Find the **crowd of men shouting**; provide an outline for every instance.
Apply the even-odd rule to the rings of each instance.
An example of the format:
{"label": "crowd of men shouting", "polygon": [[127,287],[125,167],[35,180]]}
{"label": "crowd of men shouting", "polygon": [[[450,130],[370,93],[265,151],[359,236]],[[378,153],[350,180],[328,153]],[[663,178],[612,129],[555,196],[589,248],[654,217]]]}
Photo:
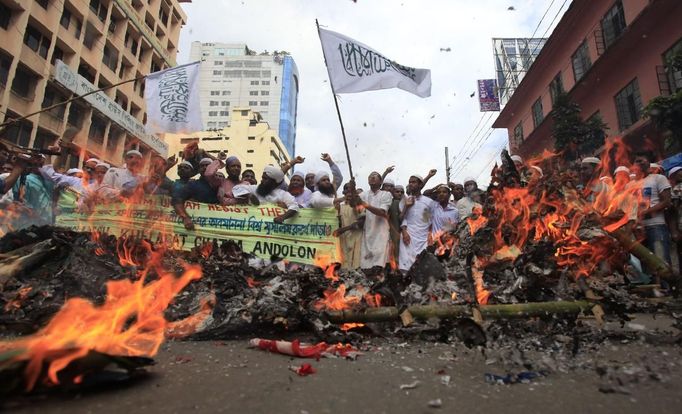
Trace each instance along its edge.
{"label": "crowd of men shouting", "polygon": [[[301,208],[336,208],[340,227],[333,235],[339,238],[343,269],[379,269],[392,265],[404,271],[409,270],[418,255],[434,243],[441,233],[470,216],[481,214],[485,196],[474,178],[466,178],[463,183],[449,183],[426,187],[437,170],[431,170],[425,175],[411,174],[406,186],[396,184],[389,176],[394,170],[393,165],[381,173],[373,171],[367,178],[367,188],[362,190],[353,179],[343,184],[342,172],[327,153],[320,158],[329,164],[329,171],[303,172],[304,158],[298,157],[280,166],[267,165],[259,179],[251,169],[242,170],[239,158],[221,153],[216,157],[192,143],[185,147],[179,160],[174,156],[168,159],[152,157],[146,173],[142,154],[136,150],[126,151],[123,166],[113,167],[97,159],[87,159],[81,169],[74,168],[59,173],[45,158],[25,160],[0,150],[0,193],[0,203],[3,213],[0,225],[6,231],[33,225],[53,224],[58,211],[55,200],[66,187],[80,194],[79,208],[88,211],[98,204],[146,195],[170,195],[174,210],[186,229],[195,230],[192,218],[185,209],[186,201],[192,201],[229,206],[242,205],[277,204],[285,211],[273,219],[277,224],[295,216]],[[637,154],[631,167],[620,166],[607,175],[599,167],[602,161],[592,156],[580,161],[575,184],[584,198],[591,201],[601,192],[638,183],[647,204],[626,212],[633,223],[644,227],[646,245],[658,256],[671,264],[671,240],[681,240],[682,214],[667,214],[682,207],[682,167],[672,168],[665,177],[660,167],[651,163],[651,154]],[[521,174],[523,185],[531,187],[542,181],[543,171],[536,165],[525,165],[520,156],[511,156]],[[175,166],[179,179],[171,180],[165,174]],[[58,143],[49,150],[61,152]],[[288,184],[284,177],[293,169]]]}

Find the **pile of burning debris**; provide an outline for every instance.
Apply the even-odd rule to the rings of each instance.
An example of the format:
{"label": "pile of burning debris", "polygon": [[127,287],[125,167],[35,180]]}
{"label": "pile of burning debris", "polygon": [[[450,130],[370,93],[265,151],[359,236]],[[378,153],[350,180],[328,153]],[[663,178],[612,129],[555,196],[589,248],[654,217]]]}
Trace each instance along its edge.
{"label": "pile of burning debris", "polygon": [[[486,345],[485,321],[495,338],[519,338],[511,332],[524,330],[514,319],[544,321],[551,332],[575,329],[578,316],[588,316],[600,323],[606,319],[627,320],[630,312],[655,312],[666,305],[642,296],[651,289],[630,287],[629,255],[635,255],[659,276],[672,281],[670,269],[639,244],[627,229],[622,215],[612,214],[615,202],[622,211],[627,200],[613,196],[588,202],[582,200],[559,173],[527,188],[513,185],[520,177],[505,151],[502,168],[496,169],[484,203],[475,214],[437,237],[433,248],[420,254],[407,275],[392,271],[369,277],[361,271],[342,271],[321,256],[316,266],[300,266],[273,258],[267,265],[241,252],[235,243],[208,244],[191,252],[168,251],[147,241],[93,233],[79,233],[52,227],[31,228],[8,234],[0,240],[0,335],[19,338],[0,343],[0,384],[6,390],[27,389],[66,382],[78,384],[88,379],[88,374],[114,362],[128,376],[151,361],[164,339],[207,340],[259,336],[282,336],[297,332],[312,332],[320,341],[357,343],[366,335],[399,336],[447,341],[455,337],[468,346]],[[505,322],[489,324],[499,318]]]}

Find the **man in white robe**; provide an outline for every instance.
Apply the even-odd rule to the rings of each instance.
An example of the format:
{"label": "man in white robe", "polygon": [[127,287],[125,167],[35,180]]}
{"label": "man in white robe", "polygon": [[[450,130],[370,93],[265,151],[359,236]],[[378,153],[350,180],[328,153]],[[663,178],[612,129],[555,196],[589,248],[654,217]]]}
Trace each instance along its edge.
{"label": "man in white robe", "polygon": [[421,176],[413,175],[409,179],[407,189],[409,196],[406,200],[402,215],[401,233],[402,239],[400,244],[399,261],[399,269],[402,271],[408,271],[414,263],[418,254],[427,248],[434,209],[437,208],[437,202],[421,194],[425,181]]}
{"label": "man in white robe", "polygon": [[389,260],[390,236],[389,230],[388,213],[387,213],[392,201],[392,195],[388,192],[380,190],[382,179],[381,175],[377,172],[372,172],[368,178],[369,190],[361,192],[360,196],[366,215],[363,231],[362,247],[361,254],[361,269],[370,269],[376,267],[384,267]]}

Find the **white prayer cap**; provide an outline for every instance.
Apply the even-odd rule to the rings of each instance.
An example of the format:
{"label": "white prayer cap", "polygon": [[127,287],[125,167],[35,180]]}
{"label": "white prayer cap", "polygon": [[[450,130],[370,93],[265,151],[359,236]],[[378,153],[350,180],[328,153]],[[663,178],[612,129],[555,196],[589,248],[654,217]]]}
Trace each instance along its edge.
{"label": "white prayer cap", "polygon": [[179,165],[183,165],[185,166],[193,169],[194,168],[192,164],[189,162],[185,160],[184,160],[180,162]]}
{"label": "white prayer cap", "polygon": [[202,158],[199,163],[199,165],[207,165],[212,163],[213,161],[212,159],[208,158]]}
{"label": "white prayer cap", "polygon": [[394,185],[394,190],[403,190],[404,192],[404,186],[402,185]]}
{"label": "white prayer cap", "polygon": [[464,183],[466,184],[468,182],[476,182],[475,178],[471,177],[466,177],[463,182]]}
{"label": "white prayer cap", "polygon": [[293,172],[292,177],[293,179],[293,176],[298,176],[304,179],[305,179],[306,174],[305,173],[303,170],[297,170]]}
{"label": "white prayer cap", "polygon": [[675,173],[681,170],[682,170],[682,166],[676,166],[669,170],[668,177],[672,177]]}
{"label": "white prayer cap", "polygon": [[92,162],[97,163],[95,164],[100,163],[100,160],[96,158],[91,158],[85,161],[86,164]]}
{"label": "white prayer cap", "polygon": [[416,178],[423,183],[424,181],[423,177],[421,175],[415,174],[413,174],[410,176]]}
{"label": "white prayer cap", "polygon": [[72,168],[66,171],[66,175],[73,175],[79,173],[83,173],[83,171],[81,169],[77,168]]}
{"label": "white prayer cap", "polygon": [[582,159],[581,164],[600,164],[601,162],[599,158],[595,157],[586,157]]}
{"label": "white prayer cap", "polygon": [[523,160],[521,156],[517,155],[513,155],[510,157],[512,161],[520,163],[523,163]]}
{"label": "white prayer cap", "polygon": [[630,170],[625,166],[618,166],[614,171],[614,175],[615,175],[620,172],[624,172],[628,174],[628,175],[630,174]]}
{"label": "white prayer cap", "polygon": [[610,177],[606,176],[602,176],[598,179],[603,182],[611,179]]}
{"label": "white prayer cap", "polygon": [[637,175],[636,177],[636,174],[632,173],[629,175],[630,179],[636,179]]}
{"label": "white prayer cap", "polygon": [[650,163],[650,169],[657,168],[661,168],[661,166],[659,164],[655,163]]}
{"label": "white prayer cap", "polygon": [[268,165],[264,167],[264,173],[269,177],[274,180],[278,183],[282,182],[284,178],[284,174],[281,169],[272,165]]}
{"label": "white prayer cap", "polygon": [[142,158],[142,153],[140,151],[136,150],[130,150],[126,152],[126,157],[129,156],[135,155],[141,158]]}
{"label": "white prayer cap", "polygon": [[95,167],[95,169],[102,167],[106,169],[107,171],[110,167],[111,166],[107,163],[105,163],[100,161]]}
{"label": "white prayer cap", "polygon": [[217,171],[215,174],[215,177],[222,178],[223,178],[224,180],[225,176],[221,171]]}
{"label": "white prayer cap", "polygon": [[383,180],[383,182],[384,184],[395,185],[395,184],[394,180],[390,179],[391,178],[387,178]]}
{"label": "white prayer cap", "polygon": [[540,175],[540,177],[543,177],[544,176],[543,171],[540,167],[536,166],[531,166],[530,168],[537,170]]}
{"label": "white prayer cap", "polygon": [[325,177],[329,178],[329,173],[328,173],[325,171],[319,171],[315,176],[315,182],[316,184]]}

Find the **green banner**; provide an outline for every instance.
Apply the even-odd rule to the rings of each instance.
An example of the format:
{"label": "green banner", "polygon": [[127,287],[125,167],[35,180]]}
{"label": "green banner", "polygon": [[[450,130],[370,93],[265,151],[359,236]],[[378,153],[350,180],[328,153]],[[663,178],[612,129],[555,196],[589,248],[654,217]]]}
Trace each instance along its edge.
{"label": "green banner", "polygon": [[204,245],[209,242],[235,241],[244,251],[265,259],[275,256],[294,263],[314,264],[316,257],[328,257],[332,262],[341,261],[337,256],[336,238],[331,234],[339,227],[335,209],[301,209],[297,215],[280,225],[272,220],[286,210],[274,205],[246,206],[225,206],[192,202],[186,202],[186,209],[195,224],[195,230],[189,231],[184,228],[182,221],[175,213],[168,197],[148,196],[136,203],[110,203],[97,206],[93,212],[83,212],[77,207],[79,195],[66,190],[60,199],[56,225],[80,231],[95,231],[120,237],[124,236],[150,240],[155,243],[164,243],[175,249],[187,250]]}

